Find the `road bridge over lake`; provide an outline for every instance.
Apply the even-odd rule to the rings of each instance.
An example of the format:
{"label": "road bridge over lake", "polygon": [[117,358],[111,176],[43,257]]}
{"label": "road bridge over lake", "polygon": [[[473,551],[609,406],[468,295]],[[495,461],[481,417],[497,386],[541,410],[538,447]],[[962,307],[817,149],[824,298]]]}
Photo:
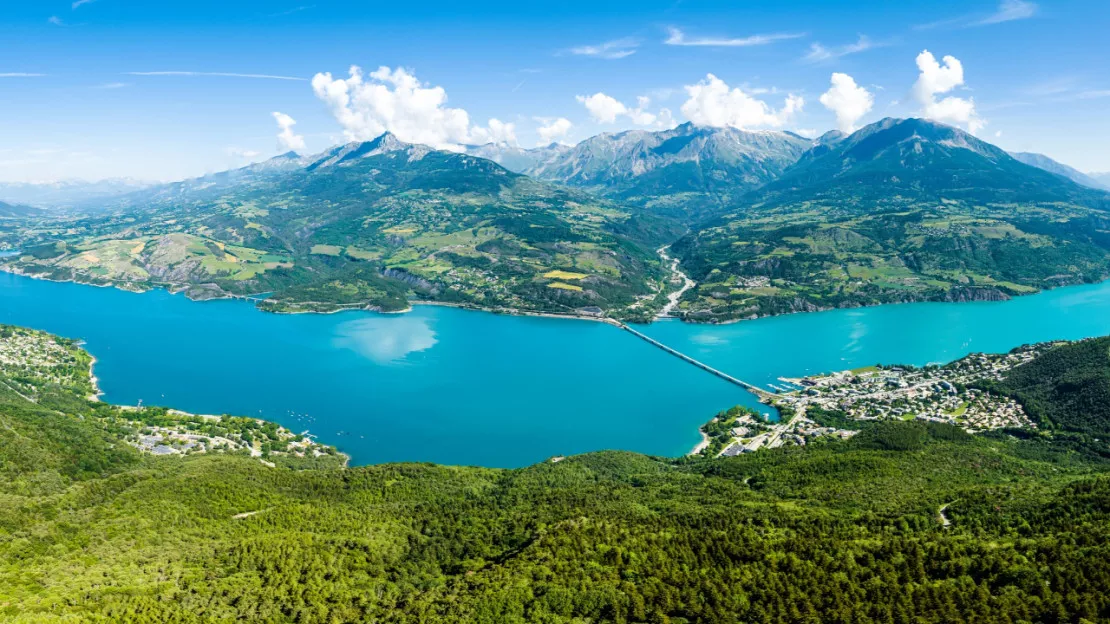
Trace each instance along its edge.
{"label": "road bridge over lake", "polygon": [[741,387],[754,394],[761,400],[775,398],[776,394],[744,381],[699,361],[648,336],[626,324],[622,323],[619,326],[626,331],[656,347],[705,371],[733,384]]}

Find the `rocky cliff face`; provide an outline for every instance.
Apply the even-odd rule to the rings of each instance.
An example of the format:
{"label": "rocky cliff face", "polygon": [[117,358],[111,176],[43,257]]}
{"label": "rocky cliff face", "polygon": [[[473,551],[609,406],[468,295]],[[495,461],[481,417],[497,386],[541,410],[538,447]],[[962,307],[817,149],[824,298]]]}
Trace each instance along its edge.
{"label": "rocky cliff face", "polygon": [[540,178],[581,186],[618,186],[634,184],[639,180],[654,180],[673,167],[684,174],[666,182],[673,187],[694,190],[716,183],[727,183],[748,189],[766,183],[795,162],[812,144],[809,140],[789,133],[770,131],[748,131],[731,128],[701,127],[688,123],[669,130],[655,132],[638,130],[603,134],[590,138],[525,172]]}
{"label": "rocky cliff face", "polygon": [[950,289],[943,300],[947,302],[997,301],[1005,301],[1011,299],[1011,296],[997,288],[989,287],[968,286]]}
{"label": "rocky cliff face", "polygon": [[425,279],[408,272],[402,269],[391,268],[387,268],[382,270],[382,276],[403,282],[407,284],[412,288],[427,292],[433,295],[438,294],[438,289],[437,285]]}

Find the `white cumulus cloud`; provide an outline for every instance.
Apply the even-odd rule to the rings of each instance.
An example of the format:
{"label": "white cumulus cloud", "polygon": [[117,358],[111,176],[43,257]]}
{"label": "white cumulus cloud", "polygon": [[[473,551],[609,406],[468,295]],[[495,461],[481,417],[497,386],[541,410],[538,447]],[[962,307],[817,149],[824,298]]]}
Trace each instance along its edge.
{"label": "white cumulus cloud", "polygon": [[698,125],[721,127],[728,126],[745,129],[762,127],[781,128],[790,122],[796,114],[803,109],[804,101],[802,97],[791,94],[787,96],[782,107],[776,110],[765,102],[754,97],[737,86],[731,88],[724,81],[709,73],[705,79],[694,85],[685,86],[688,98],[681,108],[682,113],[691,121]]}
{"label": "white cumulus cloud", "polygon": [[272,114],[279,127],[280,131],[278,135],[279,144],[284,151],[294,151],[303,150],[307,147],[303,136],[295,134],[292,127],[297,123],[291,116],[280,112],[273,112]]}
{"label": "white cumulus cloud", "polygon": [[833,73],[831,77],[831,88],[819,97],[819,102],[836,115],[838,129],[843,132],[850,133],[856,129],[857,122],[872,109],[874,101],[873,95],[863,87],[859,86],[851,76],[843,73]]}
{"label": "white cumulus cloud", "polygon": [[535,119],[543,125],[537,127],[536,131],[540,138],[538,145],[546,145],[564,138],[569,132],[574,125],[566,118],[560,117],[552,119]]}
{"label": "white cumulus cloud", "polygon": [[977,114],[973,98],[961,98],[951,95],[938,100],[938,95],[942,95],[951,91],[965,83],[962,63],[951,55],[943,57],[943,64],[939,62],[931,52],[925,50],[917,56],[916,61],[920,74],[912,89],[912,95],[921,107],[921,112],[925,117],[946,123],[966,126],[969,132],[975,133],[987,124]]}
{"label": "white cumulus cloud", "polygon": [[494,143],[508,145],[517,145],[517,138],[515,134],[515,124],[503,122],[495,118],[490,118],[487,128],[475,127],[471,129],[470,141],[477,144]]}
{"label": "white cumulus cloud", "polygon": [[669,110],[665,108],[661,109],[655,114],[647,110],[651,103],[650,98],[643,96],[637,97],[637,105],[633,108],[602,92],[587,96],[576,96],[577,100],[585,106],[593,119],[599,123],[613,124],[620,118],[626,118],[635,125],[646,126],[671,127],[673,123],[672,116]]}
{"label": "white cumulus cloud", "polygon": [[624,104],[612,97],[600,92],[587,96],[577,96],[576,99],[585,106],[594,120],[600,123],[614,123],[618,116],[626,114],[627,108]]}
{"label": "white cumulus cloud", "polygon": [[388,131],[404,141],[428,145],[440,149],[460,150],[463,144],[502,142],[516,144],[514,125],[491,119],[487,127],[473,126],[466,110],[446,106],[448,98],[444,88],[421,83],[413,74],[402,68],[393,69],[384,66],[364,76],[361,68],[352,65],[347,79],[334,78],[330,73],[317,73],[312,80],[312,87],[317,97],[326,103],[348,140],[357,141],[370,140]]}

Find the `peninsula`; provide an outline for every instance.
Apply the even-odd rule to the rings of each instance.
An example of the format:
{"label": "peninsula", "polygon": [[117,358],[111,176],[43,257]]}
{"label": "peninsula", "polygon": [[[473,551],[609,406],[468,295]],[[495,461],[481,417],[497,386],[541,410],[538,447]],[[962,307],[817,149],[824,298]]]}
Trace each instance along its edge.
{"label": "peninsula", "polygon": [[96,378],[92,373],[94,359],[75,342],[39,331],[0,324],[0,385],[27,403],[36,405],[56,402],[62,393],[73,413],[139,451],[155,455],[185,455],[215,453],[245,454],[266,463],[309,462],[314,465],[345,465],[347,459],[333,447],[317,443],[308,432],[298,434],[276,424],[253,418],[192,414],[170,408],[151,406],[118,406],[100,402]]}

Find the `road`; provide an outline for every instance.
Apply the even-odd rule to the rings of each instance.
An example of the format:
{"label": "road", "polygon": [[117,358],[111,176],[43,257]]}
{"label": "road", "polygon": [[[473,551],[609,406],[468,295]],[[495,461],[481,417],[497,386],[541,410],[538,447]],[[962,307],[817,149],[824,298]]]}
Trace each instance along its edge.
{"label": "road", "polygon": [[804,417],[806,409],[805,405],[800,405],[797,409],[792,417],[786,423],[775,426],[771,435],[765,445],[768,448],[776,448],[780,443],[781,437],[785,432],[794,430],[795,423],[800,419]]}
{"label": "road", "polygon": [[950,520],[944,513],[951,504],[952,503],[947,503],[938,508],[938,519],[944,528],[948,528],[951,524]]}

